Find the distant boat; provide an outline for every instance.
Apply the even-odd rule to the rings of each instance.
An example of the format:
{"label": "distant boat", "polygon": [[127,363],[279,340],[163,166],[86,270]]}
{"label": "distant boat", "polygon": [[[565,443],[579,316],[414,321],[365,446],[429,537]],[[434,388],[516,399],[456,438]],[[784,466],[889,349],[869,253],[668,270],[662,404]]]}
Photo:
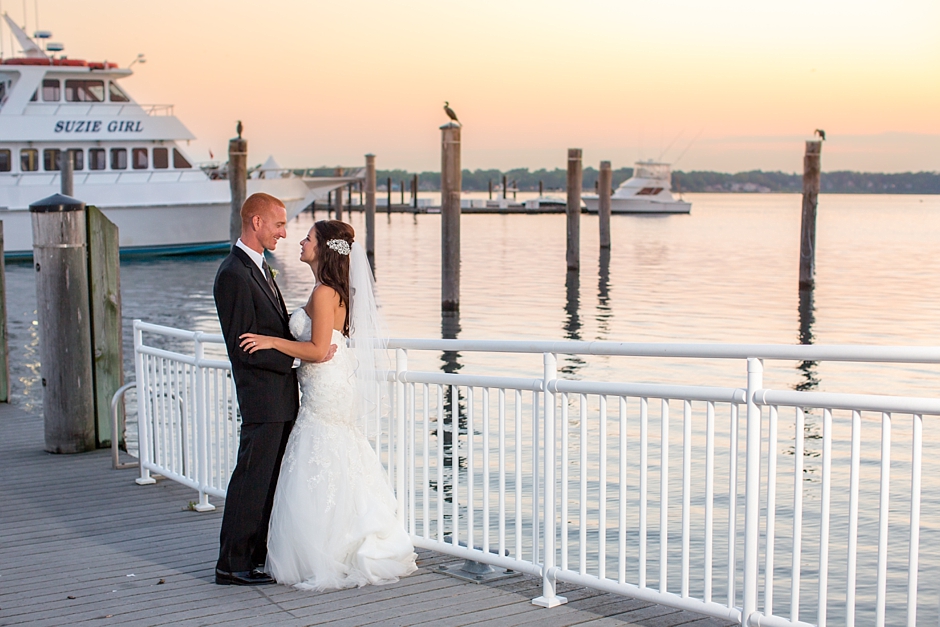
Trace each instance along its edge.
{"label": "distant boat", "polygon": [[[147,254],[189,253],[228,249],[231,197],[226,164],[196,165],[183,147],[194,137],[174,114],[172,105],[139,105],[120,84],[133,71],[110,63],[72,59],[50,54],[62,50],[61,44],[46,44],[44,50],[8,17],[3,16],[24,54],[0,61],[0,219],[3,223],[5,256],[27,258],[32,255],[32,226],[28,205],[60,191],[62,155],[66,149],[74,154],[73,194],[77,198],[102,210],[119,228],[121,253]],[[247,193],[267,192],[283,200],[290,219],[313,201],[325,198],[330,190],[346,184],[354,177],[299,177],[270,158],[262,167],[252,172],[247,183]]]}
{"label": "distant boat", "polygon": [[[671,190],[671,169],[669,164],[650,161],[636,162],[633,176],[621,184],[611,196],[611,212],[617,214],[668,214],[691,213],[691,203],[675,198]],[[597,194],[583,194],[582,198],[589,213],[598,213],[599,198]]]}

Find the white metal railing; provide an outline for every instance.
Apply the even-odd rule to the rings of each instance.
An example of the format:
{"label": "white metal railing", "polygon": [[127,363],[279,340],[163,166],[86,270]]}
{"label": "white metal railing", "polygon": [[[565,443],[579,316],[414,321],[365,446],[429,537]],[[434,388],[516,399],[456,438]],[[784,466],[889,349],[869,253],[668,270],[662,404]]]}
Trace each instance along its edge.
{"label": "white metal railing", "polygon": [[[827,625],[827,619],[846,624],[917,624],[923,416],[940,414],[940,399],[765,389],[763,382],[764,360],[940,363],[940,348],[439,340],[394,340],[393,404],[388,415],[377,415],[368,432],[399,501],[399,518],[417,546],[543,577],[543,594],[533,602],[549,607],[566,602],[554,592],[559,580],[750,625]],[[238,415],[228,362],[203,355],[207,343],[221,351],[222,336],[176,330],[135,321],[141,472],[140,483],[152,482],[150,471],[172,478],[200,491],[198,510],[211,509],[207,495],[223,496],[237,449]],[[741,363],[741,385],[724,387],[568,380],[559,378],[557,355],[604,355],[729,360]],[[542,372],[526,377],[411,370],[408,356],[424,352],[475,353],[542,354]],[[169,340],[194,342],[192,355],[143,344],[144,332]],[[904,432],[911,445],[891,441],[894,432]]]}

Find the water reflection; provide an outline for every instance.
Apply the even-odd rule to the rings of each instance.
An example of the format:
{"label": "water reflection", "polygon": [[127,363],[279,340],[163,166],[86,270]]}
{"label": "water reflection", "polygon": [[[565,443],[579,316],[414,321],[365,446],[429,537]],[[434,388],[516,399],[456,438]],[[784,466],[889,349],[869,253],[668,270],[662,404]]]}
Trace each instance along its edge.
{"label": "water reflection", "polygon": [[612,317],[612,310],[610,305],[609,288],[609,282],[610,248],[601,248],[599,260],[598,297],[598,301],[596,319],[598,325],[597,340],[608,340],[610,329],[610,325]]}
{"label": "water reflection", "polygon": [[[446,502],[451,502],[453,495],[453,454],[458,454],[457,465],[460,469],[467,467],[467,460],[459,455],[460,447],[459,438],[467,435],[467,415],[466,400],[459,386],[444,386],[442,390],[444,413],[442,417],[444,428],[442,436],[444,453],[444,483],[441,487]],[[461,330],[460,324],[459,311],[441,311],[441,339],[457,339]],[[443,351],[441,357],[441,371],[451,374],[456,373],[464,366],[460,363],[460,353],[456,351]],[[455,414],[457,419],[456,426],[458,441],[454,442],[454,420]],[[435,481],[431,481],[431,486],[435,491],[438,487]]]}
{"label": "water reflection", "polygon": [[[814,291],[812,287],[799,289],[799,344],[810,345],[814,343],[813,326],[815,322]],[[803,361],[796,365],[803,379],[793,387],[798,391],[809,391],[819,388],[819,380],[817,371],[818,361]]]}
{"label": "water reflection", "polygon": [[[566,339],[580,341],[582,338],[581,331],[583,324],[580,317],[580,278],[578,270],[568,270],[566,274],[566,301],[565,310],[566,314],[564,328]],[[560,368],[560,372],[569,375],[574,375],[585,366],[585,361],[578,355],[566,355],[564,359],[564,363]]]}
{"label": "water reflection", "polygon": [[[819,418],[813,408],[805,408],[803,433],[804,441],[804,479],[809,482],[816,482],[817,467],[807,460],[821,457],[821,449],[813,443],[822,438],[820,431]],[[810,287],[802,287],[799,291],[799,343],[803,345],[812,345],[815,339],[813,328],[815,321],[814,288]],[[800,380],[793,386],[796,391],[812,391],[819,387],[820,381],[817,371],[818,361],[805,360],[798,363],[796,367],[800,374]],[[795,447],[790,447],[785,453],[791,455],[795,454]]]}

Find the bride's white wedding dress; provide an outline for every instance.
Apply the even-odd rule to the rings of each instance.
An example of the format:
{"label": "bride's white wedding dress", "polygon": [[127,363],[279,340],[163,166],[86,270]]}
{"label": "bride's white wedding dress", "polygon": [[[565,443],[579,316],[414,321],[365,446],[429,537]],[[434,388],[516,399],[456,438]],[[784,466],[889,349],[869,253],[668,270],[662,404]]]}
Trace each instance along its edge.
{"label": "bride's white wedding dress", "polygon": [[[269,526],[266,570],[277,582],[305,589],[320,590],[389,583],[416,570],[414,549],[409,537],[400,525],[395,514],[396,505],[384,469],[360,427],[356,415],[356,389],[354,357],[341,332],[334,330],[332,342],[338,347],[333,359],[323,363],[303,363],[298,370],[302,398],[297,420],[289,438],[282,464]],[[311,320],[303,309],[297,309],[290,319],[290,331],[299,341],[310,341]]]}

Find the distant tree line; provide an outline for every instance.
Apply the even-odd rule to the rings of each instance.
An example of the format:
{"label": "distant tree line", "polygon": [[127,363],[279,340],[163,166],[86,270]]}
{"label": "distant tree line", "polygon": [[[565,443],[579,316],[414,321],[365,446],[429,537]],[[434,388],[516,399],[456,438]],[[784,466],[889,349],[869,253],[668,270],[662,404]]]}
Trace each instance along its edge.
{"label": "distant tree line", "polygon": [[[672,172],[672,188],[684,192],[738,192],[743,193],[802,192],[802,175],[755,170],[733,174],[706,171]],[[838,171],[821,173],[821,191],[828,193],[853,193],[940,194],[940,172],[899,173],[895,174]],[[514,187],[520,191],[538,191],[540,181],[545,191],[560,191],[566,188],[567,172],[563,169],[529,171],[526,167],[503,171],[493,169],[462,170],[462,186],[465,191],[487,191],[490,183],[497,189],[505,175],[509,189]],[[390,178],[393,190],[398,191],[403,181],[405,190],[409,190],[414,173],[403,170],[377,170],[377,189],[384,191]],[[427,171],[418,173],[420,191],[435,191],[440,189],[440,172]],[[598,178],[598,170],[592,167],[583,169],[583,189],[592,191]],[[634,168],[622,168],[612,171],[614,188],[632,176]],[[335,168],[324,167],[305,170],[309,175],[332,176]]]}

